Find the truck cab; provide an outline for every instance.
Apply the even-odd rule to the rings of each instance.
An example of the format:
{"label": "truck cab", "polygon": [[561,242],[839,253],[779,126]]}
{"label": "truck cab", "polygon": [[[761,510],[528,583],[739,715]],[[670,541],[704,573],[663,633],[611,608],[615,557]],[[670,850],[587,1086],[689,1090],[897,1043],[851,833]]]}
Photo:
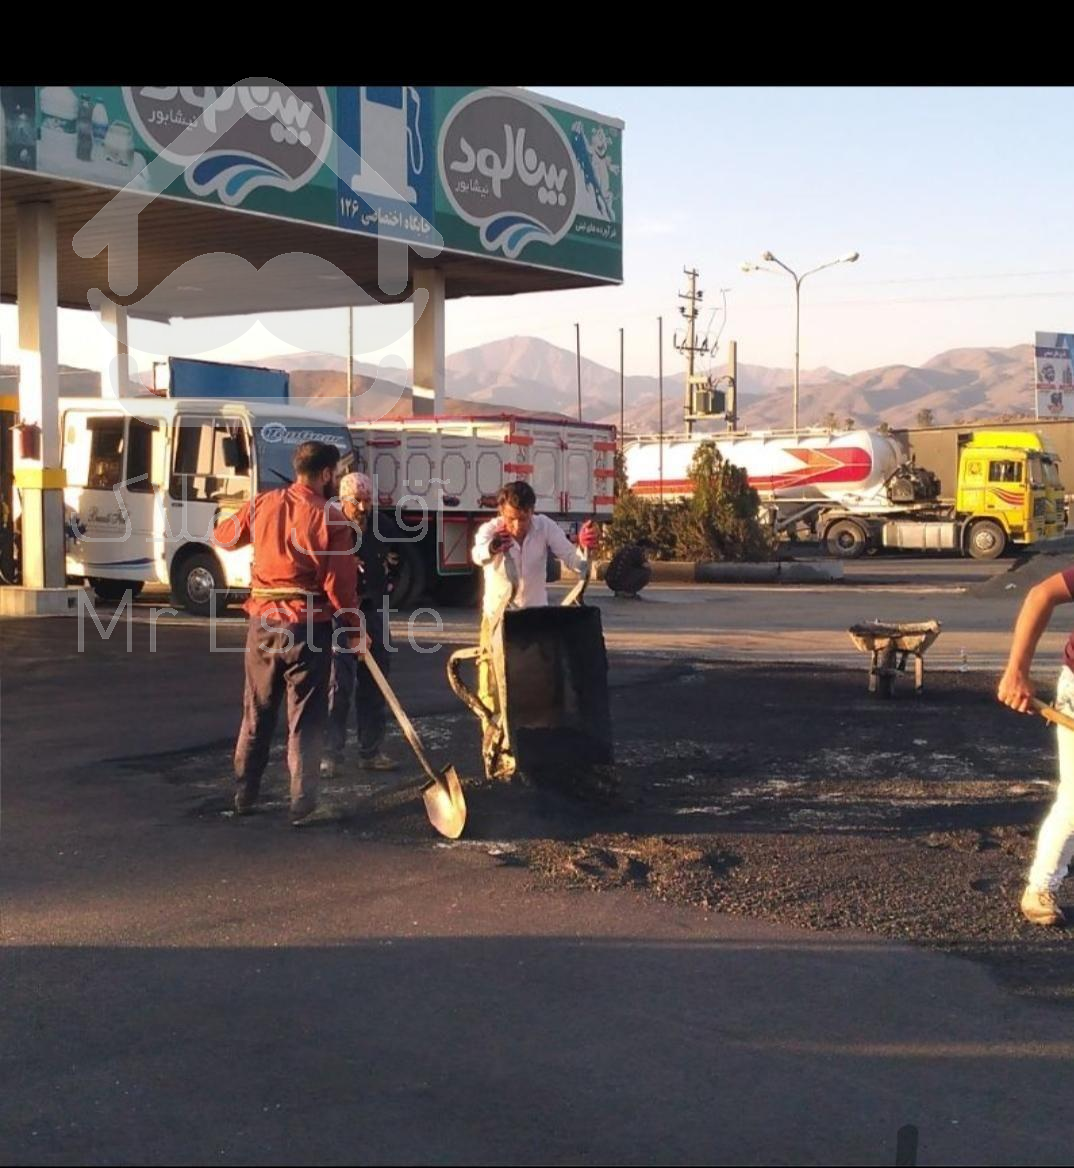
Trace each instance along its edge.
{"label": "truck cab", "polygon": [[1029,545],[1061,534],[1065,527],[1064,491],[1058,472],[1058,460],[1036,432],[1012,431],[977,431],[960,441],[956,510],[966,532],[966,548],[974,558],[996,558],[1010,543]]}

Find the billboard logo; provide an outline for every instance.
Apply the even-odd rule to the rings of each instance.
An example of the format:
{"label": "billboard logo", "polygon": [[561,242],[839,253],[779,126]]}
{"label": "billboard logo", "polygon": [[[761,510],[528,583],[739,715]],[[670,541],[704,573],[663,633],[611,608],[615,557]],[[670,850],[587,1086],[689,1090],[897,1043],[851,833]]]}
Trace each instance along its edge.
{"label": "billboard logo", "polygon": [[[219,93],[215,87],[186,85],[123,87],[126,106],[140,135],[168,160],[186,168],[186,182],[192,193],[202,196],[214,193],[228,206],[240,205],[250,191],[264,185],[291,192],[304,186],[327,158],[330,142],[331,111],[326,90],[316,86],[287,87],[270,81],[228,87]],[[178,146],[177,141],[188,129],[192,132]]]}
{"label": "billboard logo", "polygon": [[578,180],[574,154],[561,128],[542,108],[512,96],[487,90],[475,92],[458,102],[445,119],[439,136],[438,155],[441,183],[457,215],[479,229],[481,245],[490,252],[501,251],[507,258],[515,258],[533,241],[555,244],[566,234],[575,216]]}

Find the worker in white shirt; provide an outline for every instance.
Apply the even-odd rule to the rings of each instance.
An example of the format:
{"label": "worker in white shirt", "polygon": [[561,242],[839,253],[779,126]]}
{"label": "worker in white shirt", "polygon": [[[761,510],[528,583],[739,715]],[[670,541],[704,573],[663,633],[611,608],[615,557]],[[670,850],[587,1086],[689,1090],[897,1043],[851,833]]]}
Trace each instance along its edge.
{"label": "worker in white shirt", "polygon": [[569,568],[580,573],[588,572],[589,554],[599,543],[598,527],[589,519],[579,530],[577,546],[570,541],[559,525],[547,516],[534,514],[536,497],[532,487],[522,480],[503,485],[497,497],[498,515],[481,526],[476,534],[472,555],[474,563],[483,568],[484,586],[480,642],[482,650],[478,673],[479,698],[492,712],[498,714],[500,709],[498,690],[493,669],[492,638],[505,608],[528,608],[548,605],[547,558],[549,551]]}

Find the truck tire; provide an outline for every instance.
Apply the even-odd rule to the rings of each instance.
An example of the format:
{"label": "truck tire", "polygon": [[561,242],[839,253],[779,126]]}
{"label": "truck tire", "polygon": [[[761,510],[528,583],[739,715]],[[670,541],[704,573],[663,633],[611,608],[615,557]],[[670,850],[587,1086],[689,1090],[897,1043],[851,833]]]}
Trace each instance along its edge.
{"label": "truck tire", "polygon": [[428,569],[421,547],[415,542],[400,543],[398,550],[400,561],[395,587],[391,595],[391,607],[406,608],[414,607],[422,598],[426,592],[428,581]]}
{"label": "truck tire", "polygon": [[1002,555],[1006,548],[1007,540],[1006,532],[998,522],[991,520],[979,520],[971,524],[966,538],[966,550],[972,558],[986,560],[995,559]]}
{"label": "truck tire", "polygon": [[108,602],[121,602],[128,589],[132,594],[132,600],[137,599],[144,586],[143,582],[121,580],[110,578],[100,578],[90,577],[89,582],[98,599]]}
{"label": "truck tire", "polygon": [[864,527],[854,520],[845,519],[834,522],[825,532],[825,546],[828,553],[833,556],[847,559],[858,558],[864,555],[869,545],[869,537]]}
{"label": "truck tire", "polygon": [[[173,604],[197,616],[221,615],[226,606],[227,598],[223,591],[226,587],[226,579],[216,556],[208,551],[191,553],[180,560],[177,566],[174,560],[171,571],[171,592]],[[214,599],[212,594],[214,589],[217,593]]]}

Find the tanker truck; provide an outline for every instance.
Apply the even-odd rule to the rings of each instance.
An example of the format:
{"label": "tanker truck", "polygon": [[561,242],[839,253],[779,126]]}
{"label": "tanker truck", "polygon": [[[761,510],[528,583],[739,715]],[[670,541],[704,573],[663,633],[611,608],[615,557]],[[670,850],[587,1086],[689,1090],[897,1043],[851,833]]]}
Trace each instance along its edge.
{"label": "tanker truck", "polygon": [[712,441],[724,459],[744,469],[759,494],[765,514],[777,531],[789,538],[816,538],[831,555],[851,559],[883,547],[923,550],[956,550],[977,559],[993,559],[1013,545],[1024,546],[1061,535],[1066,528],[1065,493],[1059,474],[1057,457],[1038,433],[1030,431],[969,431],[959,435],[957,482],[947,484],[915,461],[892,435],[862,429],[838,433],[826,430],[711,434],[658,438],[640,436],[626,441],[624,451],[627,484],[635,494],[648,498],[682,498],[690,493],[688,469],[700,441]]}

